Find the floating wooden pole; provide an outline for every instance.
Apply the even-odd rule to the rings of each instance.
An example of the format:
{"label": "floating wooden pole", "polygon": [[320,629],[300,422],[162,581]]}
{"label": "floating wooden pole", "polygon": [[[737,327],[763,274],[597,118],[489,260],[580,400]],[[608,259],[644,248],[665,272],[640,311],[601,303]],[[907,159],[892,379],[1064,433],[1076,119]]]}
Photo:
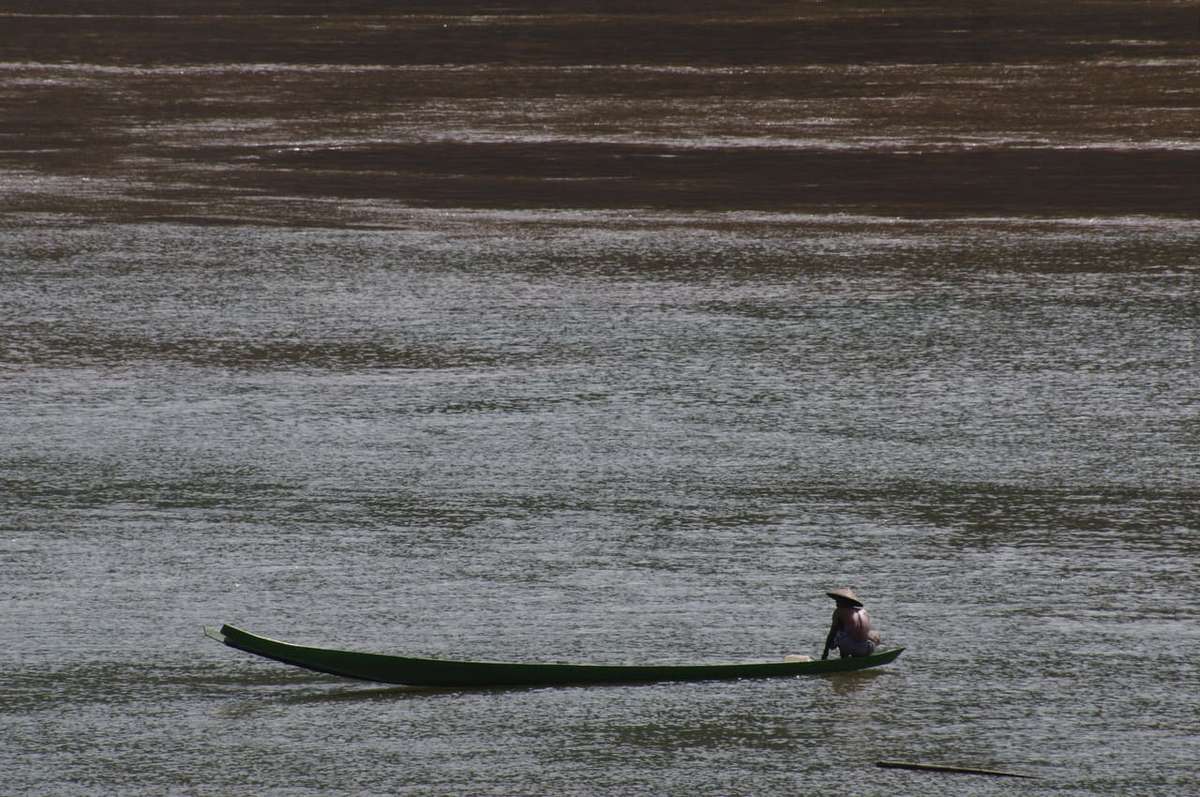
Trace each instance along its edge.
{"label": "floating wooden pole", "polygon": [[998,777],[1031,778],[1036,778],[1037,776],[1013,772],[985,769],[959,767],[911,762],[893,761],[878,761],[877,766],[883,768],[901,769],[958,774],[969,774]]}

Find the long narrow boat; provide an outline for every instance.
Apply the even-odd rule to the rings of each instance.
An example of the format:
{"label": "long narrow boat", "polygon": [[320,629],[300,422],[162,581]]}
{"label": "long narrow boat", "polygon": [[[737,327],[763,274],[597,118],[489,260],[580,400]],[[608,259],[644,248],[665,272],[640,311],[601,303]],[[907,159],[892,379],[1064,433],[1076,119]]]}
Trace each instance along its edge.
{"label": "long narrow boat", "polygon": [[834,673],[865,669],[889,663],[899,656],[904,648],[895,648],[869,656],[812,661],[786,660],[746,663],[676,665],[624,665],[463,661],[406,657],[301,646],[259,636],[227,624],[220,627],[204,627],[206,635],[230,647],[302,668],[367,681],[429,687],[496,687],[650,682],[781,677]]}

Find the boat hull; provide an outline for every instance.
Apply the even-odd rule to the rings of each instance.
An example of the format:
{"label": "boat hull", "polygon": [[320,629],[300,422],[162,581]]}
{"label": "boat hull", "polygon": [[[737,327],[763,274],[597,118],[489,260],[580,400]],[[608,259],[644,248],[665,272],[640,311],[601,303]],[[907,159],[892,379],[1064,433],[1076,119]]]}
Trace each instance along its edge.
{"label": "boat hull", "polygon": [[302,646],[259,636],[227,624],[219,628],[205,627],[206,635],[233,648],[305,669],[361,680],[383,683],[430,687],[505,687],[762,678],[813,675],[861,670],[889,663],[899,656],[904,648],[895,648],[869,656],[812,661],[779,661],[725,664],[671,665],[622,665],[464,661],[405,657]]}

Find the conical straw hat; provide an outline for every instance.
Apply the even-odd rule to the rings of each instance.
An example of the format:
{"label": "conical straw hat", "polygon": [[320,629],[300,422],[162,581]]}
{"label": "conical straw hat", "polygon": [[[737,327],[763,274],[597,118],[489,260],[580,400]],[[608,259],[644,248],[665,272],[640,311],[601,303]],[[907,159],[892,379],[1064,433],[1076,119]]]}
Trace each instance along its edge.
{"label": "conical straw hat", "polygon": [[857,596],[852,589],[846,587],[831,590],[826,593],[830,598],[836,599],[843,599],[850,602],[859,607],[863,606],[862,602]]}

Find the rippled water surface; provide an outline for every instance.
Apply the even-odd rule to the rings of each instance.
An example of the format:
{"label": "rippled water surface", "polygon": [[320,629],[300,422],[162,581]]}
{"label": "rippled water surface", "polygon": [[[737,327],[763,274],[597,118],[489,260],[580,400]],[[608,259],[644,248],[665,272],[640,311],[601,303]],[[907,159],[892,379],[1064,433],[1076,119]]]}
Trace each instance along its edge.
{"label": "rippled water surface", "polygon": [[[1188,794],[1200,753],[1198,408],[1200,85],[1195,8],[1168,3],[1009,3],[978,13],[956,4],[714,4],[698,17],[689,5],[351,4],[330,8],[279,0],[248,12],[241,4],[30,3],[0,3],[0,792],[6,794],[1111,794]],[[831,607],[825,589],[853,584],[901,659],[877,671],[793,680],[473,691],[384,688],[293,669],[214,644],[200,626],[226,621],[297,643],[443,657],[610,662],[740,661],[819,653]],[[1012,770],[1038,777],[1019,781],[877,769],[886,758]]]}

